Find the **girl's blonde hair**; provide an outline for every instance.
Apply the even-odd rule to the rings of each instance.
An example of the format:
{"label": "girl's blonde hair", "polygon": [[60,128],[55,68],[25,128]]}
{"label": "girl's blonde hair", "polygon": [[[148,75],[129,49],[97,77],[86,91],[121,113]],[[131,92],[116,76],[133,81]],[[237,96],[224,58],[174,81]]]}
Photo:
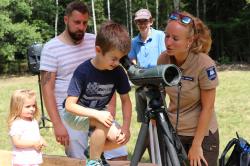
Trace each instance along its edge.
{"label": "girl's blonde hair", "polygon": [[[12,94],[10,104],[10,109],[8,119],[7,121],[9,129],[11,125],[15,119],[19,118],[22,112],[22,110],[24,103],[25,99],[30,99],[36,96],[36,94],[33,90],[23,89],[19,89],[21,90],[17,90]],[[40,116],[39,110],[37,106],[37,102],[35,100],[35,108],[34,119],[38,120]]]}

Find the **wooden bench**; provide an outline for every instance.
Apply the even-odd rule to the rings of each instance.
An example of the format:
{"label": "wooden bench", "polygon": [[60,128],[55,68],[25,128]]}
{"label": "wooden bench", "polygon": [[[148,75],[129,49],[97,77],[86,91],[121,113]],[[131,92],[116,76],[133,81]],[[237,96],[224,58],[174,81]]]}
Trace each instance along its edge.
{"label": "wooden bench", "polygon": [[[86,165],[85,160],[81,160],[72,158],[69,158],[65,156],[49,155],[43,155],[43,164],[40,165],[43,166],[82,166]],[[10,151],[0,150],[0,166],[11,166],[11,153]],[[130,165],[130,161],[107,161],[109,162],[111,166],[128,166]],[[156,165],[149,163],[140,163],[137,165],[142,166],[156,166]]]}

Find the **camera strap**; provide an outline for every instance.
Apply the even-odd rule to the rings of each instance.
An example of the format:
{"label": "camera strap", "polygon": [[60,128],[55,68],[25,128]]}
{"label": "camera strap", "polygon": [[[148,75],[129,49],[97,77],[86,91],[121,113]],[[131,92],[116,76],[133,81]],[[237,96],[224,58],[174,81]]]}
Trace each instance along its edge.
{"label": "camera strap", "polygon": [[177,114],[176,119],[176,123],[175,130],[177,136],[178,134],[178,128],[179,116],[180,102],[180,94],[182,85],[180,81],[177,86],[177,110],[176,108]]}

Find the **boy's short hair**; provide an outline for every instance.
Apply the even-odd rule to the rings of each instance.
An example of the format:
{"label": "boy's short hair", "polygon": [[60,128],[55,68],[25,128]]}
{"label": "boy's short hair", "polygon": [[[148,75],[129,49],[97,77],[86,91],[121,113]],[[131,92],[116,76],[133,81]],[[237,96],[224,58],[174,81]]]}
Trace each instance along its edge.
{"label": "boy's short hair", "polygon": [[130,52],[131,44],[131,40],[129,36],[129,34],[126,28],[120,24],[116,23],[112,21],[105,21],[100,27],[100,28],[97,33],[95,45],[100,47],[102,50],[102,52],[103,54],[113,49],[115,49],[119,50],[125,54],[128,54],[129,50]]}
{"label": "boy's short hair", "polygon": [[75,0],[68,4],[65,10],[65,16],[67,16],[71,15],[74,10],[75,10],[83,14],[88,13],[89,15],[89,10],[87,6],[82,2],[78,0]]}

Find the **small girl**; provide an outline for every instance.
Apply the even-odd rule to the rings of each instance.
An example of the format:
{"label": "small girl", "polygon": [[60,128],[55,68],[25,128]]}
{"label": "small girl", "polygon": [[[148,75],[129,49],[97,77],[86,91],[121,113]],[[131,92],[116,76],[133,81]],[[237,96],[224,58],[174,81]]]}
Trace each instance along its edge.
{"label": "small girl", "polygon": [[41,137],[38,124],[39,112],[36,101],[36,96],[34,91],[32,90],[20,89],[22,90],[16,90],[13,94],[11,98],[10,107],[10,111],[8,119],[9,134],[11,138],[13,146],[13,151],[12,166],[37,166],[42,163],[42,155],[41,150],[46,144],[45,140]]}

